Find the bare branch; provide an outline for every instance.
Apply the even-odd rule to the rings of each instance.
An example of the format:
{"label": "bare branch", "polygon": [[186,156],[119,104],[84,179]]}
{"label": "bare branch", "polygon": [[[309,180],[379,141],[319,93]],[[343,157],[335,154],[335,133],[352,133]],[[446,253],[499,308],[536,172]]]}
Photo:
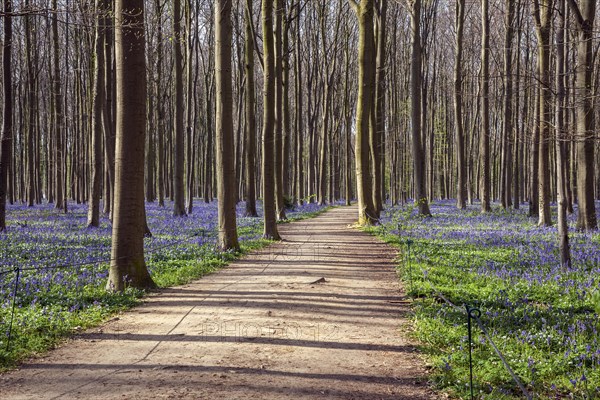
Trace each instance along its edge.
{"label": "bare branch", "polygon": [[580,29],[583,28],[584,22],[584,20],[580,10],[578,6],[575,1],[576,0],[568,0],[568,4],[573,13],[577,23]]}

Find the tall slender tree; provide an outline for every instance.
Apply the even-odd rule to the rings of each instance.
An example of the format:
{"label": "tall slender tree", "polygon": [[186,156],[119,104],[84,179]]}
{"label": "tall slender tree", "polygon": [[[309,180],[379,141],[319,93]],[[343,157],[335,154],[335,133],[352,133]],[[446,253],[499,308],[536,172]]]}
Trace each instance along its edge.
{"label": "tall slender tree", "polygon": [[3,5],[4,17],[3,15],[4,28],[3,26],[4,34],[2,60],[3,92],[4,96],[3,107],[3,119],[2,130],[0,140],[0,231],[6,230],[6,208],[8,181],[8,171],[11,163],[12,157],[13,125],[13,104],[12,81],[12,48],[13,44],[12,23],[12,0],[4,0]]}
{"label": "tall slender tree", "polygon": [[52,0],[52,7],[54,11],[52,18],[53,56],[53,72],[52,83],[54,115],[53,118],[54,122],[55,150],[55,201],[56,199],[55,207],[67,212],[67,199],[64,166],[64,161],[65,157],[64,152],[64,139],[65,135],[63,109],[63,100],[61,84],[60,71],[61,71],[59,53],[58,20],[58,7],[57,0]]}
{"label": "tall slender tree", "polygon": [[568,4],[574,15],[577,28],[577,59],[575,91],[576,99],[576,110],[577,116],[576,120],[577,132],[576,139],[577,157],[577,188],[578,214],[577,227],[582,230],[589,231],[597,228],[597,219],[594,198],[594,128],[595,128],[592,85],[594,68],[593,57],[593,42],[594,22],[596,11],[596,0],[581,0],[578,5],[575,0],[568,0]]}
{"label": "tall slender tree", "polygon": [[231,0],[217,0],[214,7],[215,17],[215,68],[216,90],[216,158],[218,209],[219,241],[219,247],[224,250],[239,250],[236,222],[236,189],[234,155],[232,144],[234,139],[233,130],[233,121],[231,117],[233,111],[232,76],[232,49]]}
{"label": "tall slender tree", "polygon": [[556,171],[557,175],[558,220],[558,227],[561,268],[569,268],[571,265],[571,258],[568,233],[566,192],[567,192],[566,180],[567,176],[566,149],[566,136],[564,120],[566,100],[565,47],[566,20],[565,13],[566,9],[565,4],[567,0],[557,0],[557,5],[558,25],[556,29],[556,92],[557,96],[555,109],[556,123],[556,139],[555,146],[557,165]]}
{"label": "tall slender tree", "polygon": [[374,223],[376,212],[372,194],[372,184],[369,154],[369,126],[375,90],[375,59],[376,61],[374,34],[374,0],[361,0],[359,4],[356,0],[349,0],[355,11],[358,18],[359,32],[358,63],[358,95],[356,113],[356,129],[355,138],[356,170],[358,209],[358,225],[368,225]]}
{"label": "tall slender tree", "polygon": [[100,188],[103,171],[102,168],[102,132],[103,126],[102,122],[105,103],[105,86],[104,77],[105,73],[104,69],[105,63],[104,57],[105,35],[105,28],[108,24],[106,0],[96,0],[96,16],[95,39],[94,50],[95,54],[94,61],[93,103],[92,110],[92,134],[91,138],[92,162],[92,178],[89,186],[88,211],[88,217],[87,222],[89,227],[99,227],[100,221]]}
{"label": "tall slender tree", "polygon": [[145,230],[144,179],[144,158],[146,127],[146,75],[144,13],[144,0],[116,0],[115,13],[115,52],[117,93],[116,130],[115,185],[112,242],[111,261],[107,286],[109,290],[122,291],[128,285],[139,288],[151,288],[156,286],[147,270],[144,258],[143,241]]}
{"label": "tall slender tree", "polygon": [[509,208],[512,204],[512,148],[511,146],[513,130],[513,96],[512,45],[514,33],[515,13],[515,2],[511,0],[505,0],[507,11],[505,21],[504,64],[504,103],[503,118],[504,120],[502,138],[502,163],[501,202],[504,209]]}
{"label": "tall slender tree", "polygon": [[173,135],[174,139],[174,168],[173,185],[174,203],[173,216],[186,216],[185,203],[184,168],[185,156],[184,123],[183,68],[183,58],[182,49],[185,41],[181,26],[182,17],[181,12],[181,0],[173,0],[173,32],[174,38],[173,42],[174,50],[174,86],[175,91]]}
{"label": "tall slender tree", "polygon": [[304,189],[304,151],[304,126],[303,105],[302,68],[301,23],[302,12],[301,1],[296,4],[297,21],[295,35],[295,80],[296,102],[296,155],[296,166],[295,170],[296,176],[296,186],[295,190],[296,196],[296,201],[299,205],[303,205]]}
{"label": "tall slender tree", "polygon": [[418,206],[420,215],[431,216],[427,197],[425,177],[425,159],[421,137],[422,107],[422,57],[421,28],[421,0],[412,0],[410,4],[412,52],[411,55],[410,78],[411,118],[411,128],[415,190],[415,202]]}
{"label": "tall slender tree", "polygon": [[490,117],[489,94],[489,59],[490,45],[489,22],[489,0],[482,0],[482,35],[481,58],[481,112],[482,114],[481,118],[482,124],[480,138],[480,163],[481,167],[480,178],[480,188],[481,212],[488,212],[491,210],[490,199],[491,195],[490,158],[490,146],[489,142],[490,136]]}
{"label": "tall slender tree", "polygon": [[285,13],[285,0],[274,0],[275,21],[274,40],[275,62],[275,135],[274,139],[275,163],[274,176],[275,174],[275,193],[277,216],[279,220],[286,220],[284,193],[285,189],[283,183],[283,146],[284,124],[283,74],[284,52],[287,50],[283,48],[283,25]]}
{"label": "tall slender tree", "polygon": [[252,0],[246,0],[245,37],[245,72],[246,76],[245,85],[245,131],[244,135],[245,143],[244,147],[245,151],[245,175],[246,179],[245,186],[246,216],[253,217],[258,216],[256,208],[256,180],[255,176],[256,160],[256,132],[255,99],[254,54],[253,18],[252,17]]}
{"label": "tall slender tree", "polygon": [[462,91],[463,81],[462,64],[463,42],[464,30],[465,8],[465,0],[456,0],[456,34],[454,80],[454,106],[455,128],[456,155],[457,167],[457,208],[462,209],[466,209],[466,196],[467,192],[466,181],[466,173],[465,150],[463,122],[462,101]]}
{"label": "tall slender tree", "polygon": [[550,142],[550,132],[552,111],[551,106],[552,90],[550,82],[550,36],[552,25],[553,0],[533,0],[533,14],[535,23],[538,42],[538,82],[539,86],[538,95],[539,110],[538,115],[538,121],[540,132],[538,170],[539,177],[538,198],[539,213],[538,225],[548,226],[552,225],[550,207],[550,156],[549,152]]}
{"label": "tall slender tree", "polygon": [[386,117],[386,57],[387,35],[387,22],[386,24],[388,4],[387,0],[379,0],[377,10],[376,62],[376,81],[375,112],[376,122],[375,127],[372,131],[374,135],[371,141],[373,149],[373,160],[374,182],[373,201],[378,215],[383,209],[383,204],[385,200],[385,155]]}
{"label": "tall slender tree", "polygon": [[263,117],[262,152],[263,159],[262,164],[262,183],[264,218],[264,237],[276,240],[280,239],[277,227],[277,213],[275,199],[275,176],[274,172],[275,162],[275,148],[274,144],[275,136],[275,63],[273,21],[273,0],[262,0],[262,17],[264,77],[263,92],[263,105],[264,113]]}

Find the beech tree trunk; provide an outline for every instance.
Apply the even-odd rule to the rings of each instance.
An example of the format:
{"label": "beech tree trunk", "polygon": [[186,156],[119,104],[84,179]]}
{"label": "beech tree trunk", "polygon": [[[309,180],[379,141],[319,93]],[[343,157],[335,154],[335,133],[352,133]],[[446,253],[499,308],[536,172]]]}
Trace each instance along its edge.
{"label": "beech tree trunk", "polygon": [[421,122],[422,114],[421,104],[422,86],[421,74],[422,64],[422,53],[420,29],[421,0],[413,0],[411,6],[411,31],[412,39],[411,78],[410,83],[412,139],[413,164],[414,170],[415,202],[418,206],[420,215],[431,216],[428,203],[425,178],[425,160],[422,142]]}
{"label": "beech tree trunk", "polygon": [[284,58],[283,38],[284,0],[274,0],[275,22],[274,40],[275,64],[275,134],[274,141],[275,163],[274,168],[275,184],[275,193],[277,216],[277,220],[285,220],[286,218],[284,199],[283,174],[283,122],[284,118],[283,95],[283,56]]}
{"label": "beech tree trunk", "polygon": [[264,231],[263,236],[270,239],[279,240],[280,238],[277,227],[277,213],[275,199],[275,191],[276,187],[274,170],[275,166],[275,144],[274,146],[275,134],[275,63],[273,21],[273,0],[262,0],[262,20],[263,42],[264,75],[263,94],[263,105],[264,109],[263,122],[262,153],[263,159],[262,164],[264,223]]}
{"label": "beech tree trunk", "polygon": [[538,203],[539,208],[538,221],[538,225],[543,226],[548,226],[552,225],[550,207],[550,154],[549,150],[550,144],[551,107],[550,66],[550,33],[552,21],[552,16],[553,0],[534,0],[533,3],[534,10],[533,11],[538,43],[538,81],[540,86],[538,91],[539,113],[539,123],[540,135],[539,139],[538,194],[539,198]]}
{"label": "beech tree trunk", "polygon": [[162,43],[163,39],[162,28],[162,9],[161,0],[156,0],[155,6],[158,20],[157,23],[157,63],[156,67],[157,71],[156,85],[157,95],[157,125],[158,129],[157,133],[158,139],[158,165],[157,172],[158,200],[159,206],[164,207],[165,191],[165,155],[164,146],[165,124],[165,102],[163,96],[162,87],[163,47]]}
{"label": "beech tree trunk", "polygon": [[297,13],[296,40],[295,44],[296,48],[295,76],[296,75],[295,83],[296,97],[296,169],[296,200],[297,204],[302,205],[304,201],[304,154],[304,128],[302,74],[301,41],[300,31],[301,15],[301,5],[299,1],[296,7]]}
{"label": "beech tree trunk", "polygon": [[463,83],[462,64],[463,41],[464,23],[465,0],[456,0],[456,42],[455,59],[454,82],[454,106],[455,128],[456,155],[457,169],[457,208],[462,209],[466,209],[467,188],[464,136],[462,102],[462,87]]}
{"label": "beech tree trunk", "polygon": [[374,149],[373,172],[374,180],[373,201],[378,217],[384,206],[385,198],[385,164],[386,104],[386,51],[387,39],[386,22],[388,5],[386,0],[379,0],[377,31],[376,79],[375,112],[376,122],[372,144]]}
{"label": "beech tree trunk", "polygon": [[245,39],[245,72],[246,76],[245,101],[245,143],[244,147],[245,163],[245,178],[246,176],[245,188],[246,216],[250,217],[254,217],[258,216],[256,208],[256,180],[255,176],[256,158],[256,128],[255,105],[254,53],[254,47],[252,11],[252,0],[246,0]]}
{"label": "beech tree trunk", "polygon": [[100,221],[100,186],[103,173],[102,164],[102,124],[105,102],[104,64],[105,28],[108,24],[106,4],[106,0],[96,0],[96,14],[97,12],[95,47],[93,95],[91,148],[92,154],[92,178],[89,187],[88,210],[88,216],[87,221],[88,227],[99,227]]}
{"label": "beech tree trunk", "polygon": [[8,183],[8,171],[12,160],[13,130],[13,104],[12,81],[12,47],[13,43],[12,24],[12,0],[4,0],[3,4],[4,18],[4,34],[2,59],[3,71],[3,92],[4,96],[3,109],[3,118],[2,131],[0,141],[0,231],[6,230],[6,207]]}
{"label": "beech tree trunk", "polygon": [[491,195],[490,160],[490,151],[489,147],[490,127],[489,86],[489,53],[490,49],[489,40],[489,25],[488,0],[482,0],[482,40],[481,61],[482,65],[481,78],[481,100],[482,126],[480,136],[480,163],[481,167],[480,178],[480,189],[481,211],[486,212],[491,211],[490,199]]}
{"label": "beech tree trunk", "polygon": [[144,259],[143,241],[145,230],[144,177],[144,152],[146,129],[146,73],[144,17],[144,0],[116,0],[115,15],[116,76],[117,86],[115,184],[111,261],[107,286],[109,290],[122,291],[128,286],[139,288],[154,288],[155,284],[149,274]]}
{"label": "beech tree trunk", "polygon": [[216,91],[216,160],[219,238],[218,245],[223,250],[239,250],[236,222],[236,188],[234,154],[233,147],[233,121],[231,117],[233,112],[232,73],[232,35],[231,12],[231,0],[217,0],[214,7],[215,17],[215,69]]}
{"label": "beech tree trunk", "polygon": [[55,207],[67,212],[67,203],[65,185],[64,158],[65,160],[64,149],[64,130],[63,123],[64,123],[62,110],[63,102],[61,87],[58,30],[58,13],[57,0],[53,0],[52,5],[54,12],[52,16],[53,55],[53,91],[54,113],[55,157],[55,198],[56,200]]}
{"label": "beech tree trunk", "polygon": [[513,96],[512,43],[514,34],[515,6],[515,2],[511,0],[506,0],[507,13],[505,19],[505,29],[506,27],[504,50],[504,75],[505,83],[503,120],[504,118],[502,145],[502,162],[501,167],[503,172],[501,186],[501,202],[504,209],[509,208],[512,204],[512,183],[513,177],[512,168],[513,164],[512,159],[512,148],[511,144],[514,140],[513,129]]}
{"label": "beech tree trunk", "polygon": [[375,51],[373,13],[374,9],[374,0],[361,0],[360,3],[352,2],[358,17],[359,30],[358,65],[358,94],[356,114],[356,131],[355,142],[358,209],[358,225],[369,225],[375,222],[376,211],[373,202],[371,173],[369,156],[370,152],[369,143],[369,126],[375,90]]}
{"label": "beech tree trunk", "polygon": [[184,40],[181,28],[181,0],[174,0],[173,5],[173,14],[174,78],[175,91],[174,130],[173,134],[174,140],[174,158],[173,191],[174,203],[173,216],[182,216],[186,215],[185,204],[184,166],[185,155],[184,136],[184,112],[183,83],[182,48],[184,44]]}
{"label": "beech tree trunk", "polygon": [[594,161],[595,145],[594,134],[595,124],[594,117],[592,84],[593,76],[593,43],[594,23],[596,4],[596,0],[581,0],[578,6],[575,0],[569,0],[569,5],[574,14],[577,25],[577,51],[575,92],[576,98],[576,119],[577,131],[576,138],[577,160],[577,183],[578,215],[577,228],[586,231],[597,229],[597,219],[594,198]]}
{"label": "beech tree trunk", "polygon": [[556,32],[556,90],[557,94],[555,111],[556,113],[556,142],[555,147],[557,162],[557,188],[558,210],[558,229],[561,266],[565,270],[571,266],[571,259],[568,232],[566,195],[567,189],[566,183],[567,177],[566,140],[566,136],[564,120],[566,100],[565,48],[565,42],[566,22],[565,13],[566,9],[565,4],[567,0],[558,0],[557,2],[559,23]]}

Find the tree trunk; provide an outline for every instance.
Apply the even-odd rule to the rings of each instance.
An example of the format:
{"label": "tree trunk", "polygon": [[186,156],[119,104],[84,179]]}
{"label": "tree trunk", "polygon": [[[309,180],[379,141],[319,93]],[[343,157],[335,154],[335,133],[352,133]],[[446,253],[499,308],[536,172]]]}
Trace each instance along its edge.
{"label": "tree trunk", "polygon": [[586,231],[597,229],[597,221],[594,198],[594,155],[595,139],[594,131],[595,127],[593,102],[592,81],[594,68],[593,61],[593,37],[596,0],[582,0],[579,8],[574,0],[569,0],[569,5],[572,10],[577,22],[577,59],[575,92],[576,96],[576,115],[577,135],[576,139],[577,159],[577,183],[578,215],[577,228]]}
{"label": "tree trunk", "polygon": [[504,118],[502,149],[502,161],[503,179],[501,183],[501,203],[505,209],[512,205],[512,195],[511,195],[513,175],[512,170],[512,149],[511,144],[514,140],[513,129],[513,96],[512,91],[513,87],[512,54],[512,43],[514,34],[515,2],[511,0],[506,0],[506,7],[508,11],[505,20],[506,33],[505,34],[504,57],[505,84],[503,120]]}
{"label": "tree trunk", "polygon": [[372,143],[374,151],[373,170],[374,181],[373,200],[378,217],[384,206],[385,196],[385,140],[386,126],[385,122],[386,114],[385,110],[386,104],[385,98],[386,96],[386,45],[387,35],[386,30],[387,6],[387,0],[379,0],[377,32],[376,79],[375,110],[376,123]]}
{"label": "tree trunk", "polygon": [[371,173],[369,155],[369,126],[371,114],[372,101],[374,97],[375,87],[375,49],[373,20],[374,0],[362,0],[356,8],[359,23],[358,72],[358,94],[356,116],[356,131],[355,142],[358,209],[358,225],[368,225],[375,222],[376,209],[373,203]]}
{"label": "tree trunk", "polygon": [[456,132],[455,138],[456,144],[457,180],[457,208],[462,209],[466,209],[466,170],[464,142],[463,116],[462,107],[462,60],[463,42],[464,18],[465,0],[456,0],[456,43],[454,79],[454,112]]}
{"label": "tree trunk", "polygon": [[490,174],[490,151],[489,146],[490,127],[489,92],[489,53],[490,49],[489,40],[489,23],[488,0],[482,0],[482,40],[481,61],[482,65],[481,78],[481,98],[482,104],[481,108],[482,116],[482,127],[480,137],[480,162],[481,166],[480,181],[480,189],[481,211],[486,212],[491,211],[490,198],[490,187],[491,183]]}
{"label": "tree trunk", "polygon": [[351,150],[352,115],[352,113],[350,102],[350,53],[349,48],[350,34],[346,31],[345,56],[345,66],[346,72],[344,78],[344,108],[345,128],[344,149],[345,163],[344,161],[345,169],[344,177],[345,181],[345,205],[351,205],[352,193],[352,185]]}
{"label": "tree trunk", "polygon": [[97,13],[95,46],[93,95],[91,148],[92,152],[92,179],[89,188],[88,211],[88,216],[87,221],[88,227],[99,227],[100,223],[100,188],[103,171],[102,166],[102,121],[105,103],[105,99],[104,64],[105,28],[108,24],[108,20],[106,16],[107,9],[105,0],[96,0],[96,13]]}
{"label": "tree trunk", "polygon": [[[514,93],[516,94],[515,99],[516,102],[513,114],[515,122],[515,131],[513,143],[513,153],[514,157],[513,168],[513,187],[512,191],[513,199],[513,206],[515,210],[519,209],[521,200],[520,189],[522,170],[521,166],[522,164],[521,151],[523,147],[521,142],[522,138],[521,129],[521,123],[519,109],[520,94],[521,58],[520,53],[516,58],[516,71],[514,82],[515,88]],[[518,34],[517,45],[517,49],[521,48],[522,29],[521,23],[522,19],[521,12],[521,7],[520,5],[517,13],[519,16],[519,24],[517,30]]]}
{"label": "tree trunk", "polygon": [[284,109],[283,104],[283,59],[284,55],[283,42],[283,25],[285,0],[274,0],[275,20],[274,42],[275,62],[275,133],[274,142],[275,162],[274,166],[275,186],[275,195],[277,214],[277,220],[286,220],[283,181],[283,113]]}
{"label": "tree trunk", "polygon": [[303,150],[304,146],[303,101],[302,78],[302,65],[300,31],[301,12],[302,8],[300,2],[297,3],[297,11],[296,42],[296,60],[295,65],[296,69],[295,73],[296,77],[295,83],[296,97],[296,179],[296,198],[297,204],[302,205],[303,203],[304,191],[304,185]]}
{"label": "tree trunk", "polygon": [[[114,18],[109,18],[109,24],[105,28],[105,50],[104,54],[105,66],[105,98],[106,104],[104,107],[103,119],[105,151],[105,160],[108,180],[105,183],[107,196],[104,199],[104,206],[103,211],[112,221],[112,207],[115,189],[114,187],[115,173],[115,156],[116,124],[115,93],[116,89],[115,74],[116,74],[113,54],[114,44]],[[111,1],[107,3],[107,11],[108,15],[114,15],[114,2]]]}
{"label": "tree trunk", "polygon": [[64,134],[62,108],[63,102],[61,92],[60,69],[59,49],[58,28],[58,15],[57,0],[53,0],[52,5],[54,12],[52,16],[53,57],[53,75],[52,84],[53,90],[54,114],[55,156],[55,198],[56,200],[55,207],[67,212],[67,203],[65,190],[64,155],[64,146],[63,142]]}
{"label": "tree trunk", "polygon": [[565,42],[566,22],[565,13],[566,9],[565,4],[567,0],[558,0],[558,8],[557,13],[559,20],[556,32],[556,88],[557,92],[556,105],[556,142],[555,147],[557,162],[558,227],[559,242],[561,266],[564,270],[571,266],[571,259],[568,234],[566,194],[567,163],[566,162],[566,136],[564,120],[564,111],[566,103],[565,86],[566,88],[565,59]]}
{"label": "tree trunk", "polygon": [[255,105],[255,88],[254,65],[254,47],[252,11],[252,0],[246,0],[245,46],[245,72],[246,76],[245,103],[245,143],[244,147],[245,163],[245,174],[246,178],[245,187],[245,194],[246,208],[245,215],[249,217],[257,217],[256,202],[256,180],[255,176],[256,158],[256,128]]}
{"label": "tree trunk", "polygon": [[539,181],[538,194],[539,198],[538,203],[539,208],[538,223],[541,226],[548,226],[552,225],[550,207],[550,156],[549,152],[550,140],[551,109],[550,64],[550,33],[552,21],[552,14],[553,0],[542,0],[541,5],[539,0],[534,0],[533,4],[534,10],[533,10],[538,42],[538,81],[540,86],[538,91],[539,113],[539,127],[540,131],[539,146],[539,164],[538,169]]}
{"label": "tree trunk", "polygon": [[174,203],[173,216],[186,216],[185,203],[184,166],[185,157],[184,134],[184,112],[183,83],[182,48],[185,41],[182,34],[181,25],[181,0],[174,0],[173,5],[173,14],[174,78],[175,91],[174,130],[173,134],[174,138],[174,162],[173,191]]}
{"label": "tree trunk", "polygon": [[8,171],[12,160],[13,122],[13,105],[12,82],[12,47],[13,43],[12,24],[12,0],[4,0],[3,4],[4,8],[4,35],[2,59],[3,67],[3,92],[4,96],[3,109],[3,121],[0,148],[0,231],[6,230],[6,207],[8,183]]}
{"label": "tree trunk", "polygon": [[157,73],[156,83],[157,101],[157,110],[158,162],[157,174],[158,194],[158,200],[159,206],[164,207],[165,191],[165,152],[164,147],[165,121],[165,109],[164,111],[165,102],[162,96],[162,68],[163,60],[162,43],[163,39],[162,28],[162,9],[161,0],[156,0],[155,6],[158,20],[157,23],[157,63],[156,67]]}
{"label": "tree trunk", "polygon": [[216,90],[216,160],[219,238],[218,245],[223,251],[234,250],[239,250],[236,222],[236,188],[234,155],[232,143],[234,138],[233,131],[233,121],[231,117],[233,112],[232,93],[232,43],[231,0],[217,0],[214,7],[215,13],[215,68]]}
{"label": "tree trunk", "polygon": [[[291,140],[290,121],[290,68],[289,45],[289,23],[286,8],[287,0],[283,0],[283,6],[284,18],[282,30],[282,47],[283,45],[282,64],[283,102],[282,106],[283,108],[282,157],[282,191],[284,198],[284,204],[293,191],[290,192],[290,181],[289,177],[290,163],[292,160],[290,156],[290,144]],[[286,215],[279,215],[285,217]]]}
{"label": "tree trunk", "polygon": [[275,191],[276,187],[274,170],[275,166],[274,152],[275,148],[274,142],[275,138],[275,62],[273,24],[273,0],[262,0],[263,57],[264,65],[263,104],[264,109],[263,124],[262,152],[263,158],[262,164],[263,194],[264,222],[264,231],[263,236],[270,239],[279,240],[280,238],[277,227],[277,213],[275,199]]}
{"label": "tree trunk", "polygon": [[428,203],[425,181],[425,161],[421,137],[421,105],[422,83],[421,77],[422,61],[422,53],[420,29],[421,0],[412,0],[411,16],[412,55],[411,62],[411,78],[410,87],[411,105],[412,145],[414,172],[415,198],[415,202],[418,206],[420,215],[431,216]]}
{"label": "tree trunk", "polygon": [[193,71],[192,36],[191,0],[185,0],[185,10],[186,30],[185,34],[186,56],[186,85],[187,89],[186,110],[186,124],[187,144],[186,148],[187,166],[187,177],[186,186],[187,196],[186,213],[190,215],[193,211],[194,193],[194,177],[195,171],[194,164],[195,146],[194,139],[195,135],[194,118],[194,107],[193,103],[194,87]]}
{"label": "tree trunk", "polygon": [[146,122],[146,74],[144,20],[144,4],[143,0],[122,0],[116,0],[116,30],[115,34],[117,86],[115,191],[114,202],[111,262],[107,286],[109,290],[122,291],[128,286],[139,288],[153,288],[155,285],[146,268],[144,257],[143,241],[145,230],[144,191],[144,154]]}

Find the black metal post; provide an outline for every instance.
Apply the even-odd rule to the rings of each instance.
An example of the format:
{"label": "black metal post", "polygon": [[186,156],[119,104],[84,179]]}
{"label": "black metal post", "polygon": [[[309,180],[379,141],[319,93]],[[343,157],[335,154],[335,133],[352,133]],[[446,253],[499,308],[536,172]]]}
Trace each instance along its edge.
{"label": "black metal post", "polygon": [[471,399],[474,400],[473,376],[472,351],[472,324],[471,322],[472,318],[479,318],[481,314],[480,310],[476,308],[472,308],[467,304],[465,304],[466,309],[467,313],[468,331],[468,335],[469,359],[470,383],[470,391]]}
{"label": "black metal post", "polygon": [[409,281],[410,293],[414,292],[413,291],[413,290],[412,267],[410,258],[411,254],[410,253],[411,246],[414,242],[412,240],[408,239],[406,243],[407,243],[407,264],[409,277]]}

